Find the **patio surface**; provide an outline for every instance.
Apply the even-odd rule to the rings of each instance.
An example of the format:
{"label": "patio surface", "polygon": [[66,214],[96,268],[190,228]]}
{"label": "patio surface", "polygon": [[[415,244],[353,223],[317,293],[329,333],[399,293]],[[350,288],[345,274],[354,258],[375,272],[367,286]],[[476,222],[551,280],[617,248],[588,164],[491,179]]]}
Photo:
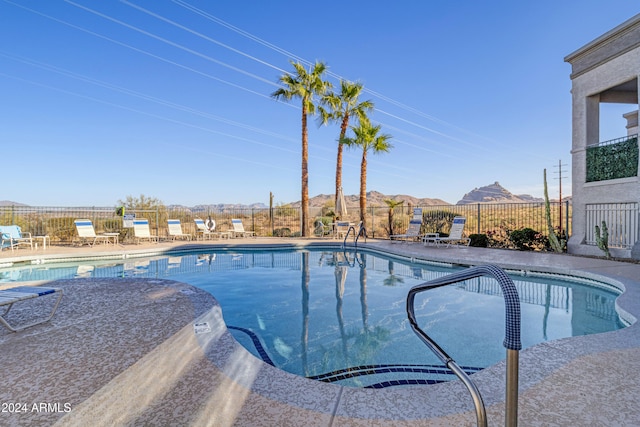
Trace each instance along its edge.
{"label": "patio surface", "polygon": [[[189,285],[169,280],[79,278],[51,283],[65,291],[61,304],[52,321],[17,333],[0,330],[3,387],[0,391],[0,426],[138,426],[143,425],[226,426],[473,426],[476,420],[471,398],[460,381],[398,389],[355,389],[304,379],[279,370],[253,357],[231,337],[223,323],[219,306],[211,295]],[[519,424],[526,426],[640,426],[640,407],[636,404],[640,391],[640,326],[636,324],[618,331],[548,342],[520,351]],[[360,247],[418,258],[470,265],[493,263],[507,269],[559,272],[613,281],[627,290],[617,301],[628,319],[640,318],[640,265],[566,255],[473,248],[438,248],[370,239]],[[256,238],[194,243],[177,243],[84,247],[52,247],[0,253],[0,264],[19,262],[42,262],[48,259],[164,252],[178,248],[234,246],[293,246],[341,244],[337,241],[294,239]],[[489,425],[504,425],[505,365],[501,362],[472,376],[484,398]],[[49,302],[39,297],[12,310],[14,318],[21,321]],[[208,322],[211,331],[195,334],[194,323]]]}

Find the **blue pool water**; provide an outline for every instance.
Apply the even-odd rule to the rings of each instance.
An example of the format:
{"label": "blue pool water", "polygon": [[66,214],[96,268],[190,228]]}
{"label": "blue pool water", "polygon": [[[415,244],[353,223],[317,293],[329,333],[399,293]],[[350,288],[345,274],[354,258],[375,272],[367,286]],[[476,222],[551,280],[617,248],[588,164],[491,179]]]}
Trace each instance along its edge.
{"label": "blue pool water", "polygon": [[[225,321],[234,337],[253,354],[282,369],[295,374],[354,387],[383,387],[396,384],[429,383],[456,378],[440,366],[441,362],[424,345],[409,327],[405,308],[407,292],[413,286],[458,270],[445,265],[416,264],[372,253],[315,250],[311,251],[237,252],[224,251],[111,261],[90,261],[73,264],[41,264],[0,270],[0,282],[83,277],[129,277],[166,278],[188,283],[210,292],[220,302]],[[420,325],[451,356],[471,373],[504,359],[504,303],[498,283],[493,279],[483,277],[418,294],[415,301],[416,317]],[[623,327],[615,310],[616,293],[603,284],[586,284],[546,277],[513,277],[521,299],[523,348],[553,339],[610,331]]]}

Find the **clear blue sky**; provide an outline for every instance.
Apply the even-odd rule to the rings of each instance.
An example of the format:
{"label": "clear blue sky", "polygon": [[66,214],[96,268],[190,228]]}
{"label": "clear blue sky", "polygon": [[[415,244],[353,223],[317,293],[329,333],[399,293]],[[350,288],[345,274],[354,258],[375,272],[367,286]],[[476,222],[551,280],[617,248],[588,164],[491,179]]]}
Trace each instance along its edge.
{"label": "clear blue sky", "polygon": [[[339,77],[363,83],[376,108],[371,119],[392,137],[393,151],[369,158],[367,189],[384,193],[439,198],[453,204],[471,189],[498,181],[511,192],[542,197],[543,169],[547,169],[551,197],[558,197],[558,160],[564,162],[563,195],[570,195],[571,101],[570,67],[564,57],[638,13],[637,2],[628,0],[442,2],[418,0],[376,3],[367,0],[318,2],[210,0],[44,1],[0,1],[0,135],[3,170],[1,199],[39,206],[112,206],[129,195],[155,197],[167,204],[268,203],[271,191],[277,204],[300,200],[300,101],[289,104],[270,99],[280,75],[292,69],[289,59],[326,62],[335,86]],[[319,128],[311,117],[309,132],[310,196],[334,193],[337,126]],[[345,195],[359,193],[360,151],[346,151],[343,174]],[[602,140],[626,135],[622,113],[636,108],[619,106],[603,113]]]}

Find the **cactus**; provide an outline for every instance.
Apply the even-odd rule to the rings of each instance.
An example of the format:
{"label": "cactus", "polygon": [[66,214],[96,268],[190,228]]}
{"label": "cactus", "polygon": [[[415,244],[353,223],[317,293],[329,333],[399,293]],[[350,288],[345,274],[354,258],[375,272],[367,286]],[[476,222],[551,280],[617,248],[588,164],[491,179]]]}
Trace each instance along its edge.
{"label": "cactus", "polygon": [[[548,195],[546,175],[546,169],[544,169],[544,188],[545,208],[545,212],[548,229],[549,241],[551,246],[554,251],[560,253],[564,252],[563,249],[566,243],[565,239],[559,240],[553,227],[551,219],[550,204]],[[559,207],[562,209],[562,206]]]}
{"label": "cactus", "polygon": [[601,233],[601,229],[596,224],[595,229],[595,234],[597,246],[604,252],[607,259],[611,258],[608,246],[608,231],[607,226],[605,221],[602,221],[602,236]]}

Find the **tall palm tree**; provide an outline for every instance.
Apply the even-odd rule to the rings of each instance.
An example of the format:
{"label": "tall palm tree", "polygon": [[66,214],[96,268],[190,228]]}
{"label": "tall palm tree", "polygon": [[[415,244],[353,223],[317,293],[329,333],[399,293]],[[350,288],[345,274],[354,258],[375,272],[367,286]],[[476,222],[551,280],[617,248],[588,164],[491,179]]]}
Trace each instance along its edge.
{"label": "tall palm tree", "polygon": [[302,102],[302,151],[301,192],[302,220],[301,233],[304,238],[310,235],[309,216],[308,173],[308,141],[307,118],[308,114],[314,115],[316,108],[314,101],[314,95],[322,96],[333,86],[328,82],[323,80],[323,75],[328,67],[323,63],[317,62],[307,71],[301,63],[290,61],[295,70],[295,74],[285,73],[278,79],[284,86],[271,94],[272,97],[289,101],[294,98],[300,98]]}
{"label": "tall palm tree", "polygon": [[349,147],[360,147],[362,150],[362,154],[360,178],[360,221],[362,221],[362,226],[366,228],[366,187],[367,165],[367,154],[370,150],[375,154],[389,151],[392,147],[390,142],[391,136],[386,134],[378,134],[381,127],[380,125],[374,126],[367,120],[362,120],[357,127],[351,127],[354,134],[353,138],[345,137],[340,141]]}
{"label": "tall palm tree", "polygon": [[[337,206],[338,191],[342,186],[342,168],[343,146],[341,142],[346,135],[349,126],[350,118],[353,117],[359,122],[367,119],[367,113],[373,110],[374,104],[370,100],[359,102],[359,97],[364,89],[362,83],[352,83],[341,79],[341,89],[339,94],[332,91],[326,94],[321,100],[322,104],[319,109],[321,114],[321,121],[324,125],[329,122],[340,122],[340,132],[338,140],[336,167],[335,190],[335,205]],[[327,109],[323,108],[325,105]]]}

